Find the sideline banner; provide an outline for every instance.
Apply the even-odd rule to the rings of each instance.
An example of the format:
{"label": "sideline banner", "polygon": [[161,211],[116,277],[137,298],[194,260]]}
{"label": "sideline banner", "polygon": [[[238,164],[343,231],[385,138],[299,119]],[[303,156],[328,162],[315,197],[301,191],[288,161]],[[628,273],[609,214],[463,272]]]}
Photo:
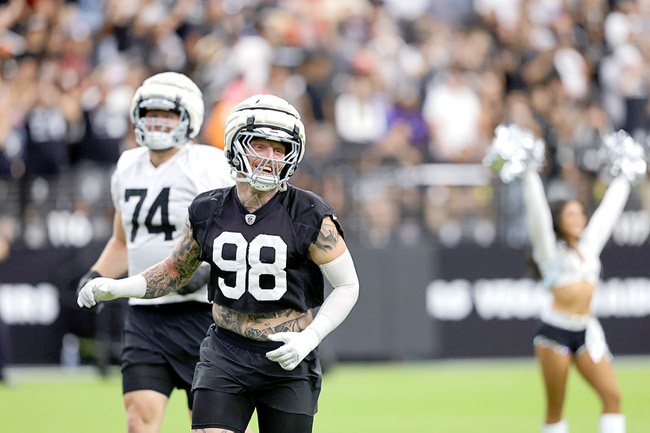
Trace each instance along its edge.
{"label": "sideline banner", "polygon": [[34,250],[14,247],[6,261],[0,263],[0,319],[9,329],[9,364],[44,364],[59,363],[63,336],[68,332],[83,337],[94,337],[96,315],[80,309],[76,304],[76,285],[78,280],[94,262],[101,252],[104,243],[97,243],[84,248],[53,248]]}
{"label": "sideline banner", "polygon": [[[537,319],[542,308],[551,299],[548,291],[537,281],[532,278],[526,259],[527,251],[495,246],[486,249],[471,244],[449,249],[440,249],[438,253],[438,275],[428,285],[426,292],[427,315],[436,323],[440,337],[439,356],[448,358],[471,357],[533,356],[532,338],[536,329]],[[650,250],[647,246],[621,247],[610,244],[602,251],[603,280],[597,289],[591,306],[602,324],[610,347],[614,354],[650,354],[650,339],[641,337],[650,326]]]}
{"label": "sideline banner", "polygon": [[[475,245],[462,245],[452,248],[437,247],[425,241],[415,246],[393,246],[383,249],[366,248],[350,240],[348,244],[355,260],[361,283],[360,299],[347,320],[323,343],[320,354],[338,360],[408,360],[454,358],[532,356],[532,338],[540,309],[549,296],[546,290],[531,278],[526,262],[526,251],[496,245],[486,248]],[[10,364],[55,364],[60,362],[63,336],[68,333],[89,338],[96,337],[98,321],[111,320],[107,328],[118,333],[109,337],[118,342],[122,310],[106,308],[98,315],[78,308],[75,295],[77,281],[101,253],[104,241],[81,248],[55,248],[36,250],[14,248],[8,260],[0,264],[0,317],[9,328],[11,339]],[[622,247],[610,243],[603,252],[603,282],[597,290],[593,306],[601,321],[613,354],[650,354],[650,339],[646,338],[650,323],[650,247]]]}

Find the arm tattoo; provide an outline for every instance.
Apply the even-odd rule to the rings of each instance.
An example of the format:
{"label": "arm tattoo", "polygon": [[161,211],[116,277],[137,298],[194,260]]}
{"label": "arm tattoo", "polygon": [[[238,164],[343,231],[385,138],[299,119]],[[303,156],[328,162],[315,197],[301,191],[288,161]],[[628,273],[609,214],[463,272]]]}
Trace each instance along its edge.
{"label": "arm tattoo", "polygon": [[198,258],[199,246],[192,236],[192,230],[189,222],[189,218],[186,218],[182,234],[178,242],[169,256],[163,261],[149,268],[142,273],[147,282],[147,289],[144,298],[153,298],[160,297],[175,291],[187,283],[202,262]]}
{"label": "arm tattoo", "polygon": [[325,218],[322,223],[319,234],[314,244],[316,248],[326,251],[332,251],[338,242],[340,236],[337,228],[333,221],[329,218]]}

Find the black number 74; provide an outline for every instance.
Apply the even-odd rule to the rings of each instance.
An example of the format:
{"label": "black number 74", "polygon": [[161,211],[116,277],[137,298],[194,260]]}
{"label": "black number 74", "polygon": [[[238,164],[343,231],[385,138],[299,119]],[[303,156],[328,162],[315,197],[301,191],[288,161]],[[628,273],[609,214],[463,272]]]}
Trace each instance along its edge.
{"label": "black number 74", "polygon": [[[169,199],[170,187],[163,188],[152,204],[146,217],[145,222],[148,232],[154,234],[161,233],[165,233],[165,240],[173,240],[172,234],[177,228],[169,223]],[[134,241],[139,227],[138,218],[147,193],[147,189],[125,189],[125,200],[128,201],[133,197],[140,197],[135,207],[132,218],[131,242]],[[152,223],[154,215],[158,212],[160,208],[161,225],[156,225]]]}

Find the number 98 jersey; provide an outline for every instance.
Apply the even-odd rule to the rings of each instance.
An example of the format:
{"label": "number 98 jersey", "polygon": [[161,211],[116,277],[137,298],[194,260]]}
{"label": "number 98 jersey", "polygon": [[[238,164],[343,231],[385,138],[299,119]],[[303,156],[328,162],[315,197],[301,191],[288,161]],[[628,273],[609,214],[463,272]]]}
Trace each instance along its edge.
{"label": "number 98 jersey", "polygon": [[194,200],[189,209],[189,216],[194,238],[200,246],[199,258],[211,265],[211,273],[208,291],[210,301],[243,314],[260,314],[290,309],[303,312],[321,305],[324,299],[324,284],[322,274],[318,266],[309,259],[308,250],[318,237],[322,220],[329,215],[334,221],[342,236],[343,232],[330,205],[317,195],[289,185],[287,191],[277,193],[270,201],[254,212],[248,212],[238,200],[234,187],[218,189],[201,194]]}

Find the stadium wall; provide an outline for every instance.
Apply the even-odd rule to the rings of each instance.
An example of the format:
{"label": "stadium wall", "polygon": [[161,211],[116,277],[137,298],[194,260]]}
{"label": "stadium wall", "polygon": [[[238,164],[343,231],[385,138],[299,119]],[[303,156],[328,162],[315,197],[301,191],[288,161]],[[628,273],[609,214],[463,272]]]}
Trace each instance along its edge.
{"label": "stadium wall", "polygon": [[[379,249],[367,248],[350,242],[361,281],[361,296],[357,305],[343,325],[328,338],[323,350],[341,360],[408,360],[452,358],[532,356],[531,341],[540,309],[548,299],[547,291],[530,276],[526,261],[526,251],[497,245],[486,248],[475,245],[465,245],[449,248],[427,244]],[[119,339],[122,308],[108,308],[99,314],[78,309],[75,300],[76,282],[100,253],[104,243],[92,243],[82,248],[67,247],[36,250],[14,248],[8,260],[0,264],[0,318],[9,326],[12,350],[10,360],[12,364],[54,364],[60,362],[63,335],[70,334],[93,339],[101,331],[104,338]],[[650,250],[646,246],[620,247],[611,243],[603,252],[603,284],[599,287],[593,306],[603,325],[611,348],[615,354],[650,354],[650,340],[644,337],[644,330],[650,329]],[[103,330],[98,328],[98,323],[105,323]]]}

